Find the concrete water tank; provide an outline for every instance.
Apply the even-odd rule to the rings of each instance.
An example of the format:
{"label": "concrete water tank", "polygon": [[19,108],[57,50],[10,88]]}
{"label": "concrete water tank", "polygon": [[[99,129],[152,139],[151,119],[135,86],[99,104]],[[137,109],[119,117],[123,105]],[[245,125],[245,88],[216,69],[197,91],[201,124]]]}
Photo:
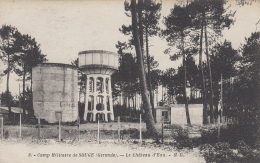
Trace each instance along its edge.
{"label": "concrete water tank", "polygon": [[118,68],[118,54],[112,52],[100,50],[89,50],[87,51],[83,51],[79,53],[79,67],[86,75],[86,93],[84,119],[86,121],[95,121],[99,120],[108,121],[113,121],[114,118],[111,83],[111,76]]}
{"label": "concrete water tank", "polygon": [[37,118],[44,119],[50,123],[54,123],[58,121],[56,114],[58,112],[62,114],[62,122],[69,122],[76,121],[78,117],[78,73],[76,68],[71,65],[54,63],[43,63],[38,65],[32,69],[33,95],[33,105],[34,113]]}

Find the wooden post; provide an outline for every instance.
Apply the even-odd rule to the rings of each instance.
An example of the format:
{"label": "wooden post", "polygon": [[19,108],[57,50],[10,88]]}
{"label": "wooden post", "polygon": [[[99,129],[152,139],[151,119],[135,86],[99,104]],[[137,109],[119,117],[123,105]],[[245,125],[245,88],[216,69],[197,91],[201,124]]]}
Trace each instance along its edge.
{"label": "wooden post", "polygon": [[57,111],[55,112],[56,120],[58,119],[58,124],[59,122],[58,126],[59,130],[58,128],[59,132],[58,130],[59,134],[59,138],[58,138],[60,142],[61,140],[61,124],[62,116],[62,112],[61,111]]}
{"label": "wooden post", "polygon": [[59,117],[59,141],[61,141],[61,119]]}
{"label": "wooden post", "polygon": [[4,137],[4,132],[3,127],[4,129],[4,122],[3,124],[4,119],[3,121],[3,116],[2,114],[1,121],[1,136],[3,141]]}
{"label": "wooden post", "polygon": [[22,118],[21,114],[23,113],[20,113],[20,128],[19,136],[20,140],[21,138],[22,133],[21,135],[22,130],[21,132],[22,128],[22,119],[21,118]]}
{"label": "wooden post", "polygon": [[80,117],[78,117],[78,141],[80,141]]}
{"label": "wooden post", "polygon": [[39,140],[41,137],[41,126],[40,117],[38,117],[38,134]]}
{"label": "wooden post", "polygon": [[141,118],[142,115],[140,113],[140,137],[139,142],[142,143],[142,116]]}
{"label": "wooden post", "polygon": [[121,139],[120,138],[120,129],[121,131],[120,127],[121,129],[120,122],[120,116],[118,116],[118,141],[119,143]]}
{"label": "wooden post", "polygon": [[99,128],[99,117],[98,119],[98,129],[97,140],[99,145],[100,141],[100,134],[99,131],[100,133]]}
{"label": "wooden post", "polygon": [[163,134],[164,130],[164,119],[162,122],[162,142],[163,144],[164,132]]}

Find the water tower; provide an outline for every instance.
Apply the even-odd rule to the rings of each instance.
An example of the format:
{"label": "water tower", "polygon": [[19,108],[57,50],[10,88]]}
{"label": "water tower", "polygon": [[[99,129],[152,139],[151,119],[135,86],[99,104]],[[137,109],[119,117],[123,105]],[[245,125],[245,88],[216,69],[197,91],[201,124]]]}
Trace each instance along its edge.
{"label": "water tower", "polygon": [[32,89],[33,97],[33,105],[34,113],[37,118],[44,119],[50,123],[54,123],[57,122],[56,113],[62,113],[62,122],[72,122],[77,120],[78,116],[78,73],[76,68],[71,65],[56,63],[42,63],[32,68],[32,75],[33,91]]}
{"label": "water tower", "polygon": [[113,106],[112,99],[111,80],[111,76],[118,68],[118,54],[111,52],[100,50],[91,50],[79,52],[79,68],[86,73],[86,88],[85,105],[84,120],[87,121],[98,121],[96,120],[113,121],[114,119]]}

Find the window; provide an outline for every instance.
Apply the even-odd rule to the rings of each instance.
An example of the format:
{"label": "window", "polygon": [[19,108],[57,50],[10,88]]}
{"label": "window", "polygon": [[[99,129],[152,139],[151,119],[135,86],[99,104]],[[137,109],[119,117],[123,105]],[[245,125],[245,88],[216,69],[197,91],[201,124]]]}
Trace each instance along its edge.
{"label": "window", "polygon": [[105,121],[105,114],[103,113],[97,113],[96,116],[96,121],[99,120],[101,121]]}
{"label": "window", "polygon": [[109,102],[110,99],[108,95],[107,98],[107,111],[110,111],[110,100]]}
{"label": "window", "polygon": [[97,99],[96,110],[100,111],[104,110],[104,97],[102,96],[97,96]]}
{"label": "window", "polygon": [[109,78],[106,78],[106,93],[109,94]]}
{"label": "window", "polygon": [[111,117],[111,113],[109,113],[107,114],[108,120],[108,122],[110,122],[112,118]]}
{"label": "window", "polygon": [[91,111],[93,110],[94,104],[94,97],[93,96],[89,96],[88,101],[88,110]]}
{"label": "window", "polygon": [[93,121],[93,113],[87,113],[87,121],[90,121],[88,122]]}
{"label": "window", "polygon": [[104,91],[103,78],[102,77],[98,77],[97,80],[96,84],[97,90],[95,90],[99,93],[103,93]]}
{"label": "window", "polygon": [[93,77],[90,77],[89,80],[89,92],[92,92],[93,94],[94,90],[94,81]]}
{"label": "window", "polygon": [[169,116],[168,118],[168,111],[162,111],[162,116],[164,120],[168,120]]}

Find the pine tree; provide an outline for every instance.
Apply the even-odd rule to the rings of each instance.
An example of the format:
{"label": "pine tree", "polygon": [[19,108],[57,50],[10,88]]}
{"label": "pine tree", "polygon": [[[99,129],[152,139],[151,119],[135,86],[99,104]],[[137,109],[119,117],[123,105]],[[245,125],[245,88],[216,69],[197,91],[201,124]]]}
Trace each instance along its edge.
{"label": "pine tree", "polygon": [[9,98],[7,98],[7,104],[9,112],[9,118],[11,118],[11,96],[9,89],[9,82],[10,74],[15,68],[15,66],[13,58],[15,56],[16,52],[14,47],[14,43],[17,38],[17,37],[19,34],[18,30],[16,28],[9,25],[3,25],[1,29],[0,30],[1,44],[0,49],[1,51],[0,58],[3,62],[7,64],[7,69],[3,71],[5,72],[3,73],[7,75],[6,89],[6,93],[7,93]]}
{"label": "pine tree", "polygon": [[[192,27],[192,23],[191,18],[187,9],[186,6],[183,7],[175,5],[170,14],[165,19],[164,24],[166,25],[166,29],[162,31],[162,35],[166,37],[166,39],[170,46],[176,46],[180,51],[180,52],[176,54],[176,52],[172,58],[174,60],[175,60],[182,56],[183,60],[182,62],[184,70],[183,83],[183,94],[185,106],[186,116],[188,126],[189,125],[191,125],[188,106],[188,101],[186,93],[187,81],[186,62],[187,46],[187,42],[186,44],[187,39],[190,35],[190,28]],[[166,49],[166,53],[170,53],[170,49]],[[186,42],[185,40],[186,37]]]}
{"label": "pine tree", "polygon": [[[152,106],[153,114],[155,116],[154,106],[152,89],[151,78],[151,68],[152,62],[151,58],[149,54],[149,37],[151,37],[156,36],[160,29],[158,25],[158,24],[160,17],[161,3],[156,3],[156,1],[150,0],[145,0],[143,1],[139,1],[136,7],[137,9],[137,15],[138,17],[137,22],[138,20],[137,26],[140,37],[140,43],[142,51],[144,52],[144,41],[145,39],[146,49],[147,71],[148,86],[151,106]],[[127,26],[123,25],[121,29],[120,29],[123,34],[128,35],[132,32],[132,25]],[[125,2],[125,6],[126,14],[127,16],[131,16],[131,13],[128,12],[131,11],[131,5],[127,2]],[[131,38],[130,42],[132,43],[133,41]]]}
{"label": "pine tree", "polygon": [[158,133],[155,127],[155,123],[153,117],[150,102],[149,104],[148,92],[145,74],[143,62],[143,55],[140,41],[140,37],[137,24],[137,17],[136,2],[135,0],[131,0],[131,7],[132,19],[133,35],[135,48],[137,57],[137,61],[139,66],[139,74],[141,91],[143,103],[144,111],[145,109],[146,125],[147,129],[157,140],[158,142]]}
{"label": "pine tree", "polygon": [[[209,76],[210,94],[210,123],[214,123],[214,110],[213,106],[214,96],[212,80],[212,75],[210,61],[209,50],[209,45],[217,39],[221,35],[223,28],[228,28],[234,23],[234,19],[233,19],[235,12],[228,12],[224,7],[227,1],[223,0],[216,1],[214,0],[193,0],[188,6],[190,14],[192,18],[194,31],[200,31],[199,37],[200,47],[200,67],[202,75],[202,83],[203,106],[203,124],[207,124],[207,111],[206,104],[205,100],[207,100],[206,95],[206,86],[203,71],[204,73],[203,67],[202,54],[205,49],[206,56],[207,60],[207,64]],[[205,48],[203,51],[202,41],[203,43],[203,36],[204,35]],[[208,37],[209,30],[210,32],[211,37]]]}
{"label": "pine tree", "polygon": [[[40,50],[40,46],[35,40],[35,39],[28,35],[22,35],[20,34],[14,43],[14,46],[17,52],[13,59],[15,62],[17,68],[14,71],[18,76],[22,76],[23,81],[22,106],[25,116],[25,110],[29,108],[26,108],[26,103],[25,99],[26,95],[26,88],[25,83],[28,78],[31,82],[31,88],[30,92],[32,92],[32,68],[38,64],[43,62],[46,61],[46,55],[43,55]],[[30,104],[32,108],[32,97],[30,97]]]}

